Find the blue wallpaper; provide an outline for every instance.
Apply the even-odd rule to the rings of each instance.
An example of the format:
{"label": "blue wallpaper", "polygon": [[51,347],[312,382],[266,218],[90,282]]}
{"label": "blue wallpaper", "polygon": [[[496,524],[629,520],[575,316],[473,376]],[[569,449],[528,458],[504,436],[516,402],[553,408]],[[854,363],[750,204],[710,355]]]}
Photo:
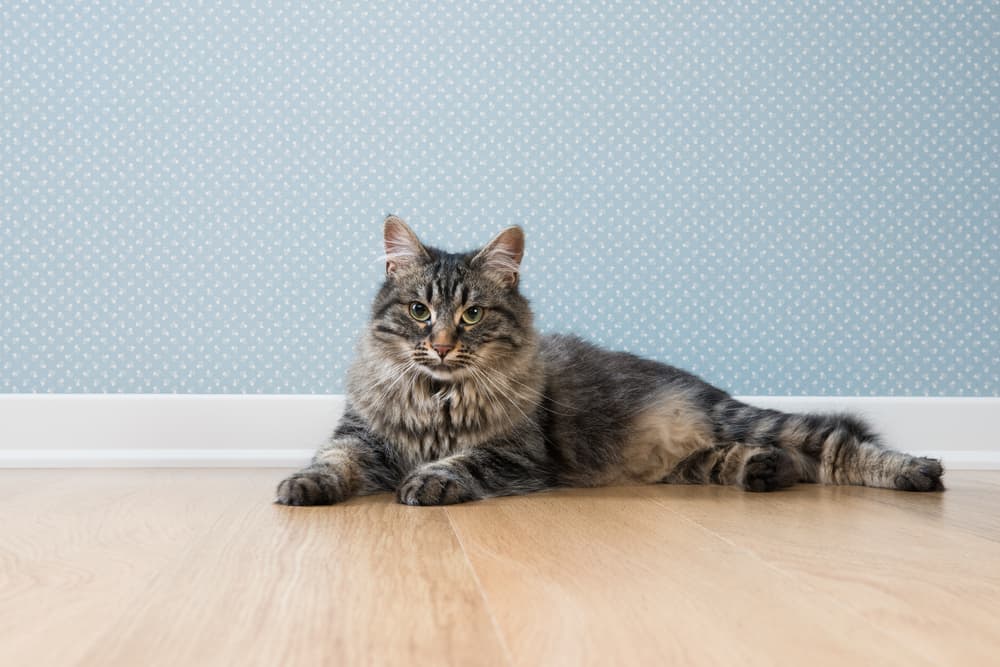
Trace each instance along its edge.
{"label": "blue wallpaper", "polygon": [[1000,236],[998,170],[1000,12],[994,2],[604,2],[553,3],[396,2],[238,3],[1,3],[0,15],[0,392],[106,392],[319,393],[343,391],[343,374],[382,271],[379,223],[387,212],[400,214],[431,244],[464,249],[484,242],[503,226],[519,222],[529,236],[522,281],[543,329],[576,331],[602,343],[682,365],[738,394],[1000,395]]}

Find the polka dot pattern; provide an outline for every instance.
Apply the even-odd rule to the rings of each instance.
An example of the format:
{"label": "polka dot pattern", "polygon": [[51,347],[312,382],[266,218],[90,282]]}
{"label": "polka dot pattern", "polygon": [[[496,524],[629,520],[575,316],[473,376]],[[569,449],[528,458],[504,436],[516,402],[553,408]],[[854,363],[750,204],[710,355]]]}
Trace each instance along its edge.
{"label": "polka dot pattern", "polygon": [[773,0],[737,3],[679,2],[478,3],[474,2],[310,3],[3,3],[0,12],[0,389],[4,392],[338,393],[381,273],[380,221],[389,211],[401,215],[431,244],[462,250],[482,243],[507,224],[523,225],[529,238],[522,281],[543,330],[574,331],[603,344],[681,365],[736,393],[810,395],[997,395],[1000,390],[1000,237],[998,163],[1000,83],[995,3],[975,0],[966,3]]}

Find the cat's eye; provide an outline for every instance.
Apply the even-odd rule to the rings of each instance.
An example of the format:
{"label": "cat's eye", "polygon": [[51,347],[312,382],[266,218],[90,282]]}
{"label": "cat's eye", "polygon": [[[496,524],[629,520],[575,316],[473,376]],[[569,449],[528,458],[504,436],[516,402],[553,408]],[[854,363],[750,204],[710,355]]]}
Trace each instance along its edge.
{"label": "cat's eye", "polygon": [[429,308],[421,302],[412,302],[409,307],[409,312],[411,316],[414,319],[418,321],[425,322],[429,320],[431,316]]}
{"label": "cat's eye", "polygon": [[461,318],[462,322],[468,325],[472,325],[477,323],[482,319],[484,312],[484,308],[477,306],[473,306],[463,311]]}

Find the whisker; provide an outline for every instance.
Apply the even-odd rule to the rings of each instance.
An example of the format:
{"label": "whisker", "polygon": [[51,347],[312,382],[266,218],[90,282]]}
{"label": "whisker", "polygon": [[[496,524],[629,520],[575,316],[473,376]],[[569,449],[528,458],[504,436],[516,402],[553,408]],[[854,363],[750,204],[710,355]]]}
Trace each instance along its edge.
{"label": "whisker", "polygon": [[471,368],[473,375],[473,383],[479,391],[482,397],[488,401],[495,411],[501,414],[506,418],[510,425],[512,430],[516,430],[516,426],[510,416],[500,403],[496,401],[488,387],[484,386],[480,380],[487,380],[478,369]]}
{"label": "whisker", "polygon": [[[577,413],[572,407],[555,400],[539,389],[531,386],[512,378],[496,368],[492,368],[490,372],[490,376],[498,376],[509,383],[517,384],[536,393],[540,397],[548,400],[557,405],[558,405],[574,411],[570,413],[561,412],[545,405],[542,401],[526,395],[521,397],[537,407],[553,414],[564,416],[573,416]],[[507,387],[508,393],[511,387]]]}
{"label": "whisker", "polygon": [[[565,404],[556,400],[539,389],[534,388],[519,381],[512,377],[508,376],[498,369],[494,369],[495,373],[503,377],[509,381],[522,386],[526,388],[538,391],[539,395],[555,404],[573,411],[574,415],[577,409],[573,406]],[[557,412],[548,408],[547,409],[551,412],[565,416],[572,416],[568,414]]]}
{"label": "whisker", "polygon": [[[513,407],[518,410],[531,425],[540,433],[542,432],[535,419],[532,419],[508,394],[504,387],[498,386],[495,381],[480,369],[474,369],[474,373],[484,381],[489,384],[497,391],[500,398],[506,401]],[[514,426],[511,419],[512,429]]]}
{"label": "whisker", "polygon": [[383,403],[390,395],[393,389],[402,381],[408,378],[408,372],[415,368],[414,364],[410,359],[403,362],[392,364],[388,370],[394,375],[389,383],[387,387],[382,388],[375,403]]}

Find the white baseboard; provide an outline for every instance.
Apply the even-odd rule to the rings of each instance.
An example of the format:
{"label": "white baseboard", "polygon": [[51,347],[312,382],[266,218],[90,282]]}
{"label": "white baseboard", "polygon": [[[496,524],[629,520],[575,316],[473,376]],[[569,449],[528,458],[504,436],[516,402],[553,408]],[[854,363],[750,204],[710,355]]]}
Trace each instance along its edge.
{"label": "white baseboard", "polygon": [[274,467],[303,467],[310,459],[316,448],[301,449],[59,449],[0,449],[0,469],[7,468],[121,468],[200,467],[211,468]]}
{"label": "white baseboard", "polygon": [[[345,406],[343,395],[0,394],[0,468],[71,467],[293,467],[306,463],[316,447],[327,438]],[[756,405],[793,412],[849,411],[861,414],[882,432],[888,444],[911,453],[941,458],[950,469],[1000,469],[1000,397],[773,397],[747,396],[740,399]]]}

